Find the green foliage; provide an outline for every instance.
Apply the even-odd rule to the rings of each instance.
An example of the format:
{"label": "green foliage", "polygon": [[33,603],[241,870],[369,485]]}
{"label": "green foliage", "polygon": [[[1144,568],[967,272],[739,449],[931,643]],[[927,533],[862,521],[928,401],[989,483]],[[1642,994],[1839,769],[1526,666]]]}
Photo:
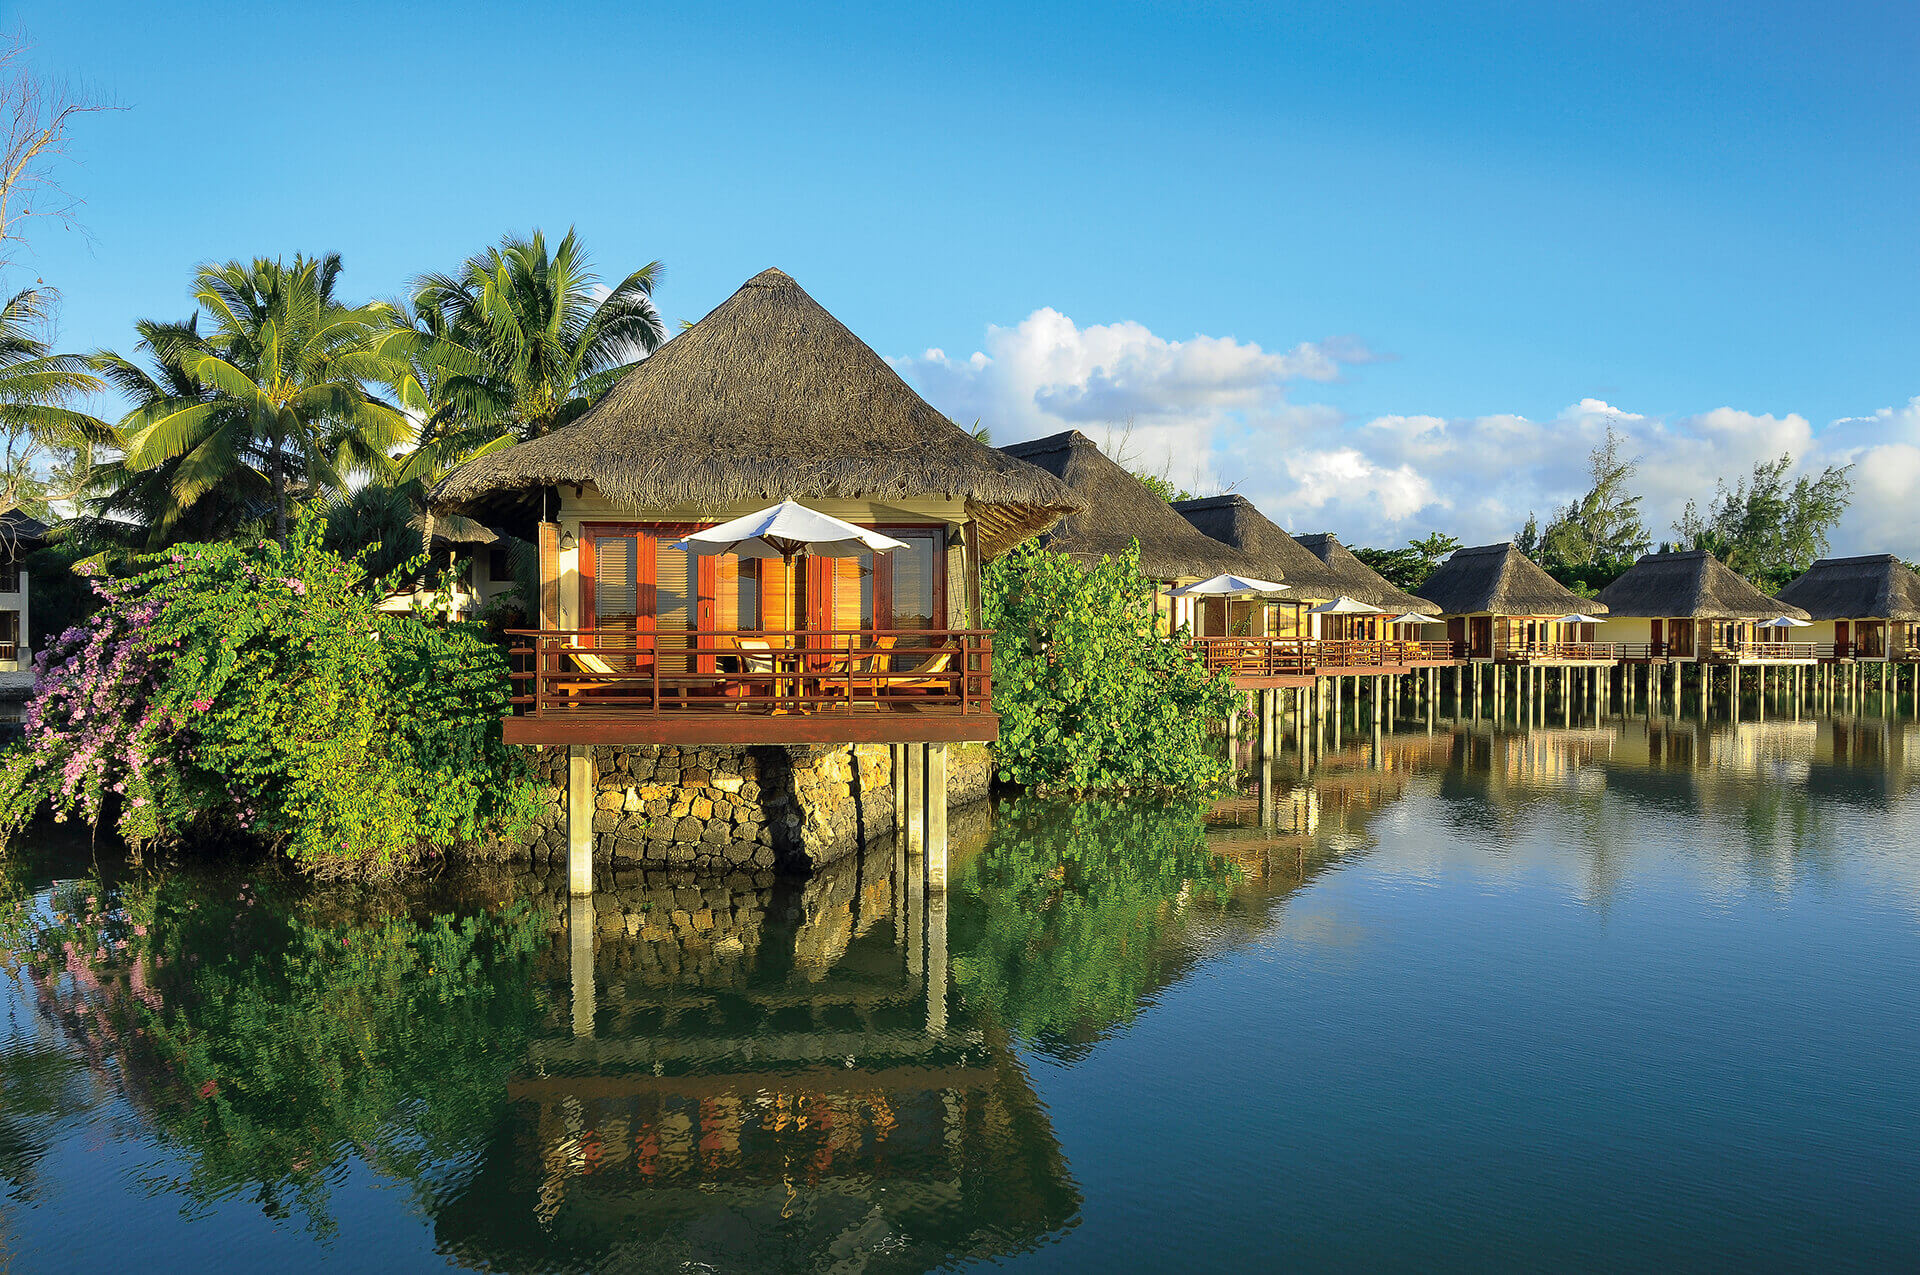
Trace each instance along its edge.
{"label": "green foliage", "polygon": [[503,656],[472,626],[437,627],[419,616],[379,614],[361,566],[321,549],[318,523],[304,518],[290,544],[184,546],[129,580],[104,582],[101,610],[50,646],[24,740],[0,764],[0,823],[11,834],[45,804],[60,818],[107,821],[134,844],[240,833],[279,849],[308,872],[381,875],[445,848],[481,840],[523,823],[533,812],[533,786],[525,758],[499,741],[509,687]]}
{"label": "green foliage", "polygon": [[1410,540],[1405,548],[1389,550],[1366,548],[1356,548],[1351,551],[1365,564],[1398,588],[1411,592],[1421,587],[1444,559],[1460,546],[1460,541],[1454,537],[1436,532],[1418,540]]}
{"label": "green foliage", "polygon": [[1640,518],[1640,496],[1627,490],[1638,463],[1620,455],[1621,440],[1610,425],[1604,442],[1589,455],[1591,486],[1585,495],[1561,509],[1543,530],[1532,514],[1515,540],[1518,547],[1557,580],[1581,596],[1590,598],[1624,572],[1651,547],[1651,540]]}
{"label": "green foliage", "polygon": [[1691,500],[1674,528],[1682,547],[1707,550],[1770,594],[1783,587],[1829,550],[1829,534],[1850,504],[1852,489],[1851,466],[1829,466],[1818,476],[1803,475],[1789,485],[1786,475],[1792,463],[1789,455],[1756,463],[1750,477],[1741,479],[1732,490],[1719,483],[1715,499],[1704,516]]}
{"label": "green foliage", "polygon": [[1193,499],[1195,494],[1175,484],[1166,473],[1155,474],[1143,471],[1135,471],[1132,475],[1160,499],[1169,503]]}
{"label": "green foliage", "polygon": [[476,1153],[491,1133],[508,1075],[542,1013],[532,961],[547,937],[535,911],[525,903],[417,918],[375,899],[341,910],[339,901],[261,882],[212,883],[196,876],[175,875],[116,889],[90,879],[59,887],[49,904],[27,899],[0,914],[0,939],[54,1003],[85,1056],[101,1059],[164,1138],[185,1153],[187,1177],[175,1187],[203,1206],[245,1192],[279,1216],[297,1207],[316,1230],[332,1230],[326,1194],[346,1158],[357,1152],[381,1171],[427,1186],[434,1168]]}
{"label": "green foliage", "polygon": [[1209,852],[1200,804],[1194,802],[1020,801],[999,808],[993,843],[963,869],[954,888],[955,976],[970,1005],[983,1006],[1020,1039],[1059,1052],[1069,1052],[1132,1020],[1148,994],[1166,982],[1187,956],[1173,941],[1182,907],[1200,897],[1224,900],[1234,879],[1234,869]]}
{"label": "green foliage", "polygon": [[1002,722],[996,757],[1000,778],[1029,787],[1073,791],[1125,791],[1200,790],[1219,784],[1228,772],[1210,730],[1232,707],[1233,691],[1226,675],[1211,675],[1189,646],[1155,636],[1155,586],[1140,575],[1137,546],[1121,559],[1107,559],[1090,568],[1028,544],[989,565],[982,575],[987,624],[996,630],[994,706]]}

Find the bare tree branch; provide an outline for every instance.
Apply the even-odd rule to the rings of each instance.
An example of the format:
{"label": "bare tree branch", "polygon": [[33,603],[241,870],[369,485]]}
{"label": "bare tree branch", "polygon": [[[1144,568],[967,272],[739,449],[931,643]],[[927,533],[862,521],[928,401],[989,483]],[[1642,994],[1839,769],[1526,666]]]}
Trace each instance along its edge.
{"label": "bare tree branch", "polygon": [[17,245],[24,244],[31,223],[48,219],[75,229],[75,212],[83,202],[60,183],[57,174],[67,151],[72,126],[80,116],[119,108],[64,80],[37,75],[27,62],[29,46],[18,33],[0,34],[0,267],[11,263]]}

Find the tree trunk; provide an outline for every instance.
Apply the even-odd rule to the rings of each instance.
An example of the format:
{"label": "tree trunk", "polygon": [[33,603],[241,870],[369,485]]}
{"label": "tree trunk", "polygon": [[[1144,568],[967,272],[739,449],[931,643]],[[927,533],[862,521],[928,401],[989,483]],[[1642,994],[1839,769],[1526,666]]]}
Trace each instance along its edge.
{"label": "tree trunk", "polygon": [[287,541],[287,499],[283,458],[283,440],[277,430],[274,435],[272,449],[273,483],[276,511],[276,539],[283,548]]}

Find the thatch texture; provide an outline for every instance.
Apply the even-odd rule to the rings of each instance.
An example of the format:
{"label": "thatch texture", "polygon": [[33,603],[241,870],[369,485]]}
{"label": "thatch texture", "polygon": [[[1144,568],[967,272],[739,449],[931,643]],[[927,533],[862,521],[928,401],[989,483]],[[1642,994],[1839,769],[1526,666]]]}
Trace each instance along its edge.
{"label": "thatch texture", "polygon": [[1298,543],[1333,572],[1340,586],[1340,594],[1396,614],[1439,615],[1441,610],[1426,599],[1398,588],[1359,559],[1331,533],[1316,533],[1295,537]]}
{"label": "thatch texture", "polygon": [[1090,561],[1123,555],[1132,541],[1139,540],[1141,572],[1150,579],[1206,578],[1227,573],[1258,577],[1259,572],[1251,556],[1202,534],[1169,505],[1077,431],[1070,431],[1001,449],[1008,456],[1038,467],[1059,478],[1085,508],[1065,518],[1043,539],[1051,551]]}
{"label": "thatch texture", "polygon": [[1230,494],[1175,502],[1172,507],[1191,525],[1206,536],[1242,551],[1256,562],[1256,578],[1286,583],[1289,587],[1288,600],[1307,602],[1331,601],[1347,591],[1338,573],[1267,518],[1242,495]]}
{"label": "thatch texture", "polygon": [[1910,623],[1920,622],[1920,576],[1891,553],[1835,559],[1821,559],[1780,591],[1776,600],[1804,609],[1813,620],[1876,619]]}
{"label": "thatch texture", "polygon": [[1704,550],[1643,555],[1636,563],[1597,595],[1612,616],[1630,617],[1715,619],[1758,622],[1782,616],[1809,620],[1806,610],[1770,597]]}
{"label": "thatch texture", "polygon": [[1419,593],[1447,615],[1490,613],[1495,615],[1549,617],[1575,613],[1608,614],[1606,603],[1580,597],[1555,580],[1510,543],[1458,549],[1424,583]]}
{"label": "thatch texture", "polygon": [[1056,479],[978,442],[925,402],[877,355],[781,271],[769,269],[755,276],[719,307],[636,366],[584,417],[552,434],[469,462],[444,479],[431,495],[434,510],[492,520],[526,516],[549,486],[592,483],[606,498],[637,510],[796,498],[893,500],[931,496],[964,498],[980,527],[982,553],[991,557],[1046,529],[1078,505]]}

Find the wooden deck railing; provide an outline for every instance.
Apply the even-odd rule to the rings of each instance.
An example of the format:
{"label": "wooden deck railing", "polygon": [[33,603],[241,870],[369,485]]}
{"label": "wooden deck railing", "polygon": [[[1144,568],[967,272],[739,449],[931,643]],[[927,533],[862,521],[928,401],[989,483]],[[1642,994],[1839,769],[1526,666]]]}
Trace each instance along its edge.
{"label": "wooden deck railing", "polygon": [[1349,640],[1327,640],[1288,636],[1210,636],[1190,639],[1210,670],[1232,672],[1236,677],[1251,678],[1309,675],[1325,668],[1395,668],[1423,662],[1447,662],[1457,658],[1449,641]]}
{"label": "wooden deck railing", "polygon": [[1711,661],[1759,660],[1788,661],[1810,661],[1818,658],[1818,645],[1811,642],[1766,642],[1714,643],[1706,657]]}
{"label": "wooden deck railing", "polygon": [[1609,642],[1533,642],[1509,644],[1498,649],[1495,658],[1502,661],[1523,662],[1536,660],[1557,661],[1605,661],[1619,658],[1617,644]]}
{"label": "wooden deck railing", "polygon": [[603,628],[574,630],[512,630],[516,714],[541,718],[584,711],[665,718],[690,713],[736,712],[821,714],[902,710],[991,714],[992,633],[984,630],[742,630],[661,633]]}
{"label": "wooden deck railing", "polygon": [[0,641],[0,661],[17,661],[19,657],[18,643],[14,641]]}

